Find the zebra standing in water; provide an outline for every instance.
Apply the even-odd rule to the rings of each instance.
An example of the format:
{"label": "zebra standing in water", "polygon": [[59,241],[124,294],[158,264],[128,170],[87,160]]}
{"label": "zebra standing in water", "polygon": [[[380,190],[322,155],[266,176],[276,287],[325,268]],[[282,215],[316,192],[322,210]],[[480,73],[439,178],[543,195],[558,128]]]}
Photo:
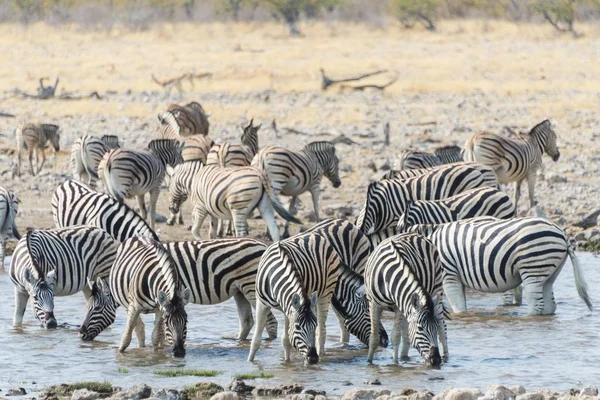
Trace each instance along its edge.
{"label": "zebra standing in water", "polygon": [[545,219],[539,218],[518,218],[510,220],[501,220],[489,217],[480,217],[471,219],[438,225],[416,225],[412,229],[427,236],[439,251],[443,270],[443,286],[454,312],[466,312],[465,287],[484,292],[496,293],[511,290],[522,284],[525,291],[529,313],[533,315],[543,315],[554,314],[556,307],[552,286],[569,256],[572,261],[576,290],[591,311],[592,306],[581,269],[573,248],[565,234],[559,227]]}
{"label": "zebra standing in water", "polygon": [[54,314],[54,296],[68,296],[82,291],[87,300],[91,294],[86,281],[108,276],[117,252],[117,243],[108,233],[101,229],[91,226],[72,227],[28,232],[19,242],[12,257],[9,274],[14,286],[15,308],[13,322],[13,326],[20,326],[29,297],[33,298],[32,306],[35,317],[47,328],[56,328],[57,324]]}
{"label": "zebra standing in water", "polygon": [[503,219],[514,218],[516,210],[509,196],[496,188],[484,187],[469,190],[441,200],[425,200],[408,202],[405,212],[399,219],[397,227],[399,232],[404,232],[409,227],[413,225],[426,224],[438,224],[472,218],[482,216],[488,216]]}
{"label": "zebra standing in water", "polygon": [[[339,270],[344,268],[336,252],[325,237],[316,233],[291,238],[288,240],[274,243],[267,248],[259,264],[256,285],[257,300],[256,305],[257,320],[255,332],[252,341],[248,361],[253,361],[261,342],[261,337],[266,323],[268,312],[272,308],[276,308],[284,312],[284,325],[282,340],[285,361],[289,361],[292,346],[304,357],[305,363],[316,364],[324,353],[325,347],[326,329],[325,324],[329,305],[338,280]],[[317,336],[315,345],[315,330]]]}
{"label": "zebra standing in water", "polygon": [[234,167],[249,166],[257,153],[259,148],[258,139],[258,131],[262,124],[253,127],[253,118],[248,126],[244,127],[241,139],[242,145],[234,145],[227,142],[222,144],[216,144],[211,148],[206,161],[206,165],[217,165],[221,167]]}
{"label": "zebra standing in water", "polygon": [[459,146],[453,145],[441,147],[436,149],[434,154],[418,151],[406,151],[402,153],[398,162],[398,170],[404,170],[429,168],[441,165],[455,163],[463,161],[462,150]]}
{"label": "zebra standing in water", "polygon": [[0,271],[4,271],[4,264],[6,241],[10,238],[16,238],[17,240],[21,238],[15,223],[15,219],[18,212],[18,207],[19,201],[15,193],[0,186]]}
{"label": "zebra standing in water", "polygon": [[[40,172],[46,162],[45,148],[48,143],[52,146],[55,152],[60,151],[60,139],[59,126],[51,124],[36,124],[28,123],[19,125],[15,132],[17,144],[17,175],[21,176],[21,154],[23,150],[29,150],[29,161],[31,174],[34,176]],[[41,150],[42,156],[42,163],[38,164],[38,154]],[[36,170],[34,170],[33,161],[33,154],[35,150],[35,158]]]}
{"label": "zebra standing in water", "polygon": [[[330,142],[321,141],[309,143],[299,152],[289,150],[281,147],[269,146],[259,151],[252,162],[252,166],[259,168],[266,174],[276,197],[280,194],[291,197],[289,209],[291,216],[296,213],[296,200],[299,195],[307,191],[311,193],[316,221],[320,222],[318,202],[320,191],[320,185],[323,175],[331,181],[334,188],[340,187],[341,183],[339,175],[339,161],[335,153],[335,146]],[[284,237],[289,236],[289,223],[285,223]]]}
{"label": "zebra standing in water", "polygon": [[[365,344],[369,344],[371,327],[368,300],[360,293],[364,292],[364,273],[366,263],[372,248],[367,237],[358,228],[348,221],[340,219],[327,219],[315,225],[308,230],[284,241],[294,241],[299,236],[317,233],[325,237],[335,250],[343,264],[348,267],[341,272],[332,299],[332,305],[339,322],[341,332],[340,343],[348,343],[350,332]],[[387,333],[381,324],[379,335],[379,344],[385,348],[388,344],[388,338]]]}
{"label": "zebra standing in water", "polygon": [[488,186],[497,187],[497,180],[492,181],[477,168],[467,165],[458,164],[432,170],[426,174],[403,180],[399,179],[384,180],[371,183],[368,188],[366,202],[357,220],[357,226],[368,235],[384,230],[398,223],[399,217],[405,212],[408,202],[416,200],[434,200],[446,198],[470,189]]}
{"label": "zebra standing in water", "polygon": [[76,140],[72,146],[70,164],[73,175],[76,180],[83,181],[84,174],[87,178],[87,182],[91,187],[95,187],[98,176],[98,166],[102,159],[105,153],[114,148],[119,148],[118,137],[111,135],[104,135],[101,139],[90,135],[84,135]]}
{"label": "zebra standing in water", "polygon": [[118,352],[123,353],[131,342],[132,334],[135,329],[139,347],[145,347],[145,327],[140,315],[151,312],[155,313],[154,329],[152,335],[152,342],[154,350],[162,347],[164,341],[173,346],[173,356],[178,357],[185,357],[185,343],[187,332],[187,314],[184,306],[189,302],[191,294],[189,288],[184,288],[178,275],[175,263],[170,254],[157,242],[151,239],[135,237],[124,241],[118,248],[117,255],[110,273],[109,282],[110,290],[117,303],[127,309],[127,322]]}
{"label": "zebra standing in water", "polygon": [[209,124],[208,117],[202,106],[196,102],[191,102],[184,106],[180,106],[176,104],[169,105],[166,110],[158,114],[158,119],[160,124],[158,137],[162,139],[175,139],[179,140],[186,137],[196,135],[208,135],[209,129]]}
{"label": "zebra standing in water", "polygon": [[142,218],[146,219],[148,215],[144,199],[145,194],[149,193],[150,197],[149,206],[150,225],[154,230],[156,214],[156,206],[160,192],[160,188],[164,178],[167,165],[175,166],[181,162],[181,149],[176,140],[160,139],[151,141],[148,146],[148,150],[136,150],[118,149],[105,154],[99,166],[99,174],[102,178],[105,189],[113,197],[121,202],[126,198],[136,197]]}
{"label": "zebra standing in water", "polygon": [[201,135],[195,135],[186,138],[183,144],[182,153],[182,158],[183,162],[192,161],[198,160],[205,164],[207,159],[208,154],[211,148],[214,144],[214,142],[210,137]]}
{"label": "zebra standing in water", "polygon": [[[194,207],[192,233],[195,239],[199,239],[201,226],[207,215],[211,215],[211,239],[216,237],[217,219],[226,220],[233,220],[237,237],[246,236],[246,223],[247,217],[253,209],[257,207],[266,224],[273,240],[279,241],[279,230],[274,215],[275,211],[286,220],[296,223],[302,223],[286,211],[275,196],[272,189],[262,171],[252,167],[243,167],[221,168],[214,166],[203,166],[194,179],[191,193],[191,197]],[[170,212],[177,215],[179,208],[171,207]]]}
{"label": "zebra standing in water", "polygon": [[108,232],[115,240],[122,242],[133,236],[140,236],[158,240],[159,238],[146,221],[124,203],[119,202],[107,194],[98,192],[81,182],[73,180],[68,180],[55,189],[52,200],[52,209],[54,224],[58,228],[87,224],[95,226]]}
{"label": "zebra standing in water", "polygon": [[532,128],[529,134],[523,134],[514,139],[490,133],[481,133],[473,135],[465,144],[465,160],[476,161],[492,168],[496,173],[501,184],[515,183],[514,206],[518,207],[521,184],[526,178],[529,192],[530,208],[533,208],[536,204],[534,195],[536,174],[542,163],[542,157],[544,152],[550,156],[554,162],[558,161],[560,154],[556,144],[556,134],[552,128],[550,121],[545,120]]}
{"label": "zebra standing in water", "polygon": [[368,363],[372,362],[377,343],[373,338],[377,336],[382,312],[386,310],[395,311],[394,326],[392,335],[393,359],[397,363],[400,340],[402,336],[402,357],[408,357],[409,344],[413,345],[428,364],[438,367],[442,361],[438,347],[442,349],[442,356],[447,357],[446,327],[442,299],[442,274],[438,253],[432,243],[420,235],[411,233],[396,236],[382,242],[371,255],[367,263],[365,277],[366,295],[370,302],[371,312],[371,341],[369,345]]}
{"label": "zebra standing in water", "polygon": [[[245,340],[254,323],[252,313],[256,300],[255,278],[260,259],[267,246],[258,240],[247,238],[232,238],[202,241],[191,241],[164,243],[162,245],[172,257],[183,286],[190,289],[190,303],[205,305],[222,303],[233,297],[237,306],[239,317],[239,327],[238,340]],[[88,313],[81,327],[82,340],[92,340],[115,320],[117,306],[107,285],[100,279],[93,283],[92,297],[88,303]],[[274,339],[277,335],[277,319],[270,313],[267,322],[267,330],[270,338]]]}

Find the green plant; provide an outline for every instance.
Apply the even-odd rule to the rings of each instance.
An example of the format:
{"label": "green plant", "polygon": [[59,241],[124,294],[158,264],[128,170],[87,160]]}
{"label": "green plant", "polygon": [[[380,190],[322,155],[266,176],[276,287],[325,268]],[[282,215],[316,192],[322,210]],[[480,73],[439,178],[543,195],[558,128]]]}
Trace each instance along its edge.
{"label": "green plant", "polygon": [[129,373],[129,369],[124,367],[119,367],[117,371],[120,373],[126,374]]}
{"label": "green plant", "polygon": [[103,394],[112,394],[114,390],[113,385],[106,381],[102,382],[88,381],[90,382],[78,382],[71,384],[67,384],[55,385],[50,387],[45,390],[48,392],[55,392],[57,396],[63,397],[72,395],[75,390],[84,389],[91,391]]}
{"label": "green plant", "polygon": [[269,373],[261,372],[259,373],[246,373],[236,374],[234,377],[238,379],[248,380],[253,379],[266,379],[273,378],[275,374]]}

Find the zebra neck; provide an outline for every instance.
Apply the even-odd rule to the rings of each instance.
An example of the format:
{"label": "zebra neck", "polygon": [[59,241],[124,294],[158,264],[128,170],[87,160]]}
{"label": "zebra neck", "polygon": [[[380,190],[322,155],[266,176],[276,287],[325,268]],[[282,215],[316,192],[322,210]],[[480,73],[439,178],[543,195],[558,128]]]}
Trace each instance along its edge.
{"label": "zebra neck", "polygon": [[317,151],[305,148],[301,151],[307,159],[307,165],[312,173],[311,175],[320,177],[324,174],[325,170],[324,166],[322,165]]}
{"label": "zebra neck", "polygon": [[395,294],[396,296],[395,301],[397,306],[406,314],[409,310],[414,312],[414,306],[412,303],[412,296],[416,293],[419,297],[419,301],[421,304],[425,304],[427,300],[427,294],[424,289],[420,286],[413,275],[411,274],[409,279],[413,280],[404,292],[399,291]]}
{"label": "zebra neck", "polygon": [[541,155],[544,151],[546,138],[543,132],[537,131],[531,132],[526,141],[530,148],[532,150]]}

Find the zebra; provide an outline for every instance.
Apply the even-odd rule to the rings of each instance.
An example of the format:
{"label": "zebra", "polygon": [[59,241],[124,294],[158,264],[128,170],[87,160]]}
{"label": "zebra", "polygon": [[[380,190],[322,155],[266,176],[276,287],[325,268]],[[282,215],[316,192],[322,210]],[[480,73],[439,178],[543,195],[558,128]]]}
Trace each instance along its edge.
{"label": "zebra", "polygon": [[[291,197],[289,208],[290,214],[294,215],[296,211],[296,200],[299,195],[307,191],[311,193],[316,221],[320,222],[318,202],[322,177],[326,176],[331,182],[334,188],[340,187],[341,183],[339,175],[339,161],[336,155],[334,144],[324,141],[308,143],[301,151],[292,151],[281,147],[271,146],[264,148],[258,152],[252,162],[252,166],[259,168],[266,174],[277,198],[280,194]],[[289,224],[286,222],[283,237],[289,236]]]}
{"label": "zebra", "polygon": [[463,161],[462,150],[459,146],[453,145],[436,148],[434,154],[418,151],[406,151],[401,154],[398,163],[398,169],[403,170],[429,168],[441,165],[455,163]]}
{"label": "zebra", "polygon": [[560,153],[556,144],[556,134],[552,128],[550,121],[545,120],[532,128],[528,134],[523,134],[514,139],[490,133],[478,133],[468,139],[465,145],[465,159],[479,162],[492,168],[496,173],[501,184],[515,183],[514,204],[517,208],[520,196],[520,188],[523,181],[527,180],[530,204],[530,208],[535,207],[535,185],[536,173],[542,164],[542,157],[544,152],[550,156],[554,162],[559,161]]}
{"label": "zebra", "polygon": [[158,236],[143,218],[124,203],[119,202],[107,194],[98,192],[81,182],[73,180],[67,180],[55,189],[52,200],[52,210],[54,225],[58,228],[87,224],[95,226],[108,232],[115,240],[122,242],[133,236],[140,236],[158,240]]}
{"label": "zebra", "polygon": [[428,168],[397,170],[390,170],[382,176],[381,180],[390,179],[401,180],[415,177],[427,174],[433,171],[436,171],[440,169],[464,166],[467,166],[476,170],[479,171],[486,182],[485,186],[498,187],[498,179],[496,174],[492,168],[476,162],[461,162],[459,163],[454,163],[451,165],[441,165]]}
{"label": "zebra", "polygon": [[17,195],[12,191],[8,190],[4,187],[0,187],[0,271],[4,271],[4,264],[6,245],[6,241],[10,238],[21,239],[21,235],[19,233],[15,223],[15,219],[18,212],[18,207],[19,201]]}
{"label": "zebra", "polygon": [[169,105],[166,110],[158,114],[158,119],[160,124],[158,136],[161,139],[179,139],[194,135],[208,135],[210,125],[208,120],[208,116],[201,105],[196,102],[190,102],[184,106],[180,106],[176,104]]}
{"label": "zebra", "polygon": [[160,192],[160,188],[164,178],[167,165],[175,166],[181,162],[181,150],[176,140],[166,139],[151,140],[147,149],[139,150],[117,149],[105,154],[99,166],[99,174],[102,178],[104,187],[109,194],[120,202],[127,198],[136,197],[142,218],[146,219],[148,215],[145,204],[144,197],[147,192],[150,196],[149,207],[150,226],[154,230],[156,214],[156,206]]}
{"label": "zebra", "polygon": [[[190,290],[190,303],[205,305],[221,303],[233,297],[237,306],[239,317],[239,327],[238,340],[245,340],[254,323],[251,309],[255,307],[255,280],[259,261],[267,246],[258,240],[247,238],[228,238],[212,240],[163,243],[163,247],[173,259],[183,286]],[[92,283],[92,296],[88,302],[88,313],[80,329],[82,340],[92,340],[115,321],[117,305],[105,281],[100,279]],[[267,329],[270,338],[274,339],[277,335],[277,321],[271,313],[267,321]]]}
{"label": "zebra", "polygon": [[[37,175],[43,167],[46,161],[45,148],[48,142],[56,152],[60,151],[60,134],[58,125],[50,124],[38,124],[28,123],[19,125],[15,131],[17,144],[17,175],[21,176],[21,154],[23,150],[29,150],[29,157],[30,171],[33,176]],[[38,154],[41,150],[42,156],[42,164],[38,163]],[[36,171],[34,171],[33,160],[33,154],[35,150],[35,157]]]}
{"label": "zebra", "polygon": [[253,118],[248,126],[244,127],[241,139],[242,145],[235,145],[228,143],[218,144],[213,146],[208,154],[206,164],[209,165],[217,165],[221,167],[234,167],[249,166],[259,149],[258,140],[258,131],[262,124],[253,127]]}
{"label": "zebra", "polygon": [[[211,230],[210,237],[215,239],[217,219],[234,221],[236,237],[246,236],[246,222],[248,214],[257,207],[265,223],[274,242],[280,239],[279,229],[275,220],[274,211],[288,221],[300,224],[300,220],[289,214],[274,195],[273,191],[262,171],[252,167],[243,167],[221,168],[214,166],[203,166],[193,180],[191,195],[193,206],[193,222],[192,233],[195,239],[200,239],[200,229],[207,215],[211,215]],[[171,214],[177,214],[180,210],[171,202],[170,208]]]}
{"label": "zebra", "polygon": [[438,252],[430,241],[417,233],[406,233],[387,239],[376,248],[367,261],[365,276],[366,296],[370,302],[371,316],[371,339],[369,346],[368,362],[372,363],[375,350],[377,346],[376,338],[380,323],[382,312],[388,310],[395,312],[394,325],[392,336],[393,362],[397,363],[400,340],[402,336],[402,347],[401,354],[403,358],[408,356],[409,343],[416,348],[428,365],[439,366],[442,361],[439,348],[444,359],[448,355],[442,295],[442,274]]}
{"label": "zebra", "polygon": [[82,291],[86,299],[91,295],[86,280],[108,276],[117,252],[117,242],[105,231],[97,227],[81,225],[72,227],[34,231],[29,231],[17,244],[11,261],[9,274],[14,286],[15,307],[13,325],[20,327],[29,297],[33,297],[32,307],[35,316],[45,328],[56,328],[57,324],[54,314],[54,296],[68,296]]}
{"label": "zebra", "polygon": [[425,174],[406,179],[390,179],[371,183],[368,187],[366,202],[357,219],[357,226],[368,235],[388,228],[398,223],[398,218],[405,212],[408,201],[421,200],[436,200],[446,198],[470,189],[488,186],[497,187],[497,181],[492,181],[477,168],[469,165],[457,164],[435,169]]}
{"label": "zebra", "polygon": [[466,219],[481,216],[489,216],[501,219],[507,219],[515,217],[515,208],[509,196],[503,192],[497,189],[489,187],[483,187],[469,190],[441,200],[424,200],[408,202],[404,213],[399,219],[397,227],[399,232],[404,232],[409,227],[413,225],[426,224],[438,224]]}
{"label": "zebra", "polygon": [[480,217],[437,225],[416,225],[411,229],[426,235],[439,251],[443,272],[443,283],[444,291],[455,313],[464,313],[467,309],[464,287],[483,292],[497,293],[511,290],[522,284],[526,296],[529,315],[545,315],[554,314],[556,307],[552,286],[569,256],[572,262],[576,289],[580,297],[591,311],[592,305],[582,271],[572,245],[562,229],[546,219],[529,217],[502,220],[491,217]]}
{"label": "zebra", "polygon": [[192,189],[193,181],[203,167],[204,165],[203,160],[193,160],[191,161],[186,161],[176,166],[169,182],[169,207],[170,215],[166,223],[168,225],[172,225],[176,222],[183,225],[183,217],[181,213],[181,206],[188,198]]}
{"label": "zebra", "polygon": [[119,246],[115,260],[109,276],[109,283],[110,291],[114,297],[116,304],[123,306],[127,311],[127,323],[119,348],[119,353],[124,353],[131,342],[132,334],[135,329],[139,347],[145,347],[145,326],[139,314],[152,312],[155,314],[154,329],[152,335],[152,345],[155,350],[162,347],[164,341],[173,346],[173,355],[178,358],[185,357],[185,343],[187,332],[187,314],[185,308],[190,299],[191,292],[188,288],[184,288],[177,272],[175,262],[169,253],[159,242],[146,238],[135,237],[128,239]]}
{"label": "zebra", "polygon": [[111,135],[104,135],[101,139],[90,135],[85,135],[75,140],[72,146],[70,164],[73,175],[76,180],[83,180],[83,175],[87,176],[87,182],[91,187],[95,187],[95,183],[99,179],[98,174],[98,166],[102,159],[105,153],[114,148],[119,148],[118,137]]}
{"label": "zebra", "polygon": [[[368,239],[359,229],[350,222],[345,220],[332,218],[322,221],[306,231],[284,241],[296,240],[298,236],[318,233],[325,237],[336,252],[341,261],[348,267],[341,272],[332,299],[332,305],[339,322],[341,332],[340,343],[349,343],[349,332],[355,336],[364,343],[368,345],[371,327],[370,322],[368,301],[361,295],[364,291],[364,276],[365,265],[372,248]],[[382,347],[388,347],[388,338],[386,330],[381,325],[379,336],[379,342]]]}
{"label": "zebra", "polygon": [[290,238],[285,241],[276,242],[269,246],[261,258],[256,279],[256,326],[247,361],[253,361],[260,344],[268,313],[271,308],[276,308],[284,312],[284,325],[282,340],[285,361],[289,361],[292,346],[299,352],[307,364],[316,364],[324,353],[324,349],[326,330],[325,323],[329,306],[338,280],[339,270],[345,268],[335,250],[324,236],[315,233]]}
{"label": "zebra", "polygon": [[201,135],[195,135],[186,138],[183,144],[182,151],[182,158],[183,162],[199,160],[206,164],[207,157],[210,150],[213,145],[214,147],[214,141],[210,137]]}

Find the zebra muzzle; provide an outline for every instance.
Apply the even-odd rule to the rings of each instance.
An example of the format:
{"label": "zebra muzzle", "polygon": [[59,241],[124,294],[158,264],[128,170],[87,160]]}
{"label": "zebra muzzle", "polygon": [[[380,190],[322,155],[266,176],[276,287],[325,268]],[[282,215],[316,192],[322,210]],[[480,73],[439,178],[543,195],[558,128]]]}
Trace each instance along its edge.
{"label": "zebra muzzle", "polygon": [[53,312],[45,312],[44,315],[44,324],[47,329],[53,329],[57,328],[57,322],[54,316]]}
{"label": "zebra muzzle", "polygon": [[317,364],[319,361],[319,357],[317,353],[316,348],[312,347],[311,347],[308,352],[306,356],[306,362],[309,364]]}
{"label": "zebra muzzle", "polygon": [[439,351],[439,350],[436,346],[432,346],[429,351],[429,354],[427,358],[427,363],[432,366],[434,367],[438,367],[441,365],[442,361]]}
{"label": "zebra muzzle", "polygon": [[559,160],[560,156],[560,152],[557,152],[553,157],[552,155],[552,160],[555,162]]}

